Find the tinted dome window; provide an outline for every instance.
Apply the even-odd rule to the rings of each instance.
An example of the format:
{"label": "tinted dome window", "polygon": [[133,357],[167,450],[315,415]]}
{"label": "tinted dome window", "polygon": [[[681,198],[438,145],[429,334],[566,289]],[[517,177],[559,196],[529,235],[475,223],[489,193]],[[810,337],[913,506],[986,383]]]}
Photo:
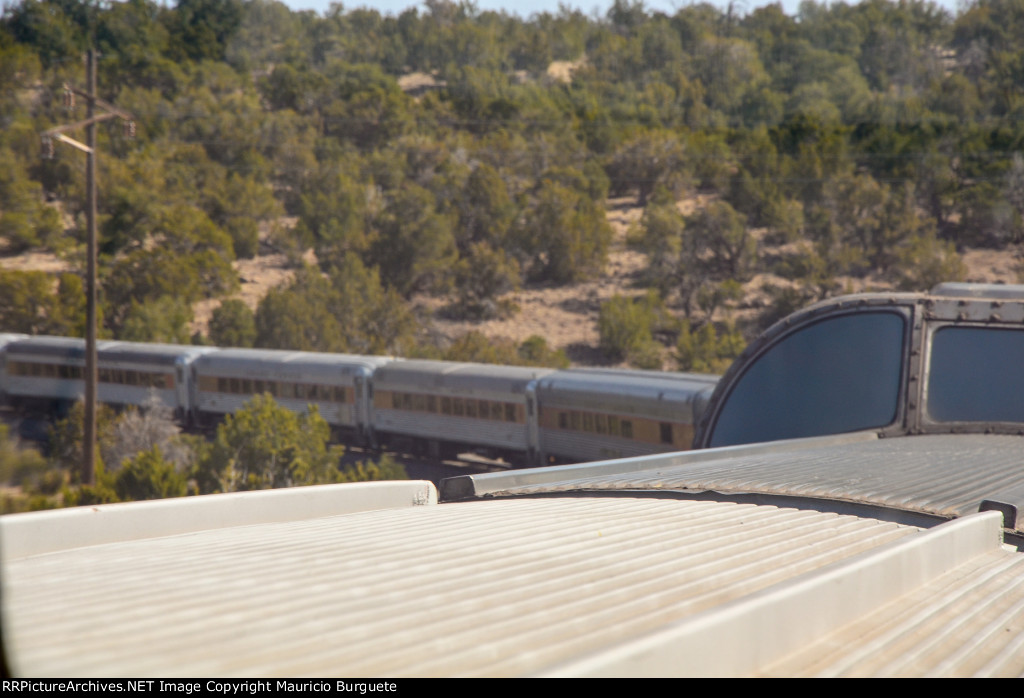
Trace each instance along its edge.
{"label": "tinted dome window", "polygon": [[1024,330],[971,327],[946,327],[937,331],[933,337],[928,385],[928,415],[936,421],[991,421],[1024,422]]}
{"label": "tinted dome window", "polygon": [[890,312],[855,314],[826,319],[786,336],[767,351],[741,377],[726,401],[713,431],[710,446],[719,446],[832,434],[886,426],[895,420],[898,406],[905,331],[904,316]]}

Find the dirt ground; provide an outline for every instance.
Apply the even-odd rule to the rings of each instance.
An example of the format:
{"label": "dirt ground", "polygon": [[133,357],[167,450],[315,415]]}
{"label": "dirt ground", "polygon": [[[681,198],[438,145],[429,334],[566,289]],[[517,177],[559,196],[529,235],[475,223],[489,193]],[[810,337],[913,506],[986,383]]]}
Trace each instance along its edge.
{"label": "dirt ground", "polygon": [[[493,338],[507,338],[520,342],[533,335],[541,335],[553,348],[566,350],[574,364],[599,364],[597,320],[600,305],[615,295],[640,295],[645,291],[636,284],[644,264],[644,255],[628,248],[626,243],[627,231],[640,220],[642,210],[634,205],[632,198],[608,201],[608,219],[615,233],[605,273],[600,278],[571,286],[528,285],[506,296],[520,309],[506,319],[477,322],[461,322],[435,317],[434,326],[441,335],[452,338],[473,329]],[[238,296],[253,310],[270,289],[289,282],[295,273],[288,268],[285,255],[272,253],[233,263],[242,281]],[[966,281],[1019,284],[1018,272],[1024,265],[1024,246],[1009,250],[967,249],[962,256],[968,270]],[[44,271],[55,275],[71,268],[69,264],[49,253],[31,252],[14,257],[0,258],[0,268]],[[767,284],[786,285],[786,280],[760,273],[745,285],[746,296],[741,306],[754,309],[764,304],[763,288]],[[220,301],[201,301],[196,306],[192,331],[206,331],[210,316]],[[851,280],[848,286],[853,291],[885,288],[876,279]],[[414,301],[429,312],[441,309],[447,300],[421,296]],[[680,204],[687,213],[696,203]],[[315,262],[310,251],[308,261]]]}

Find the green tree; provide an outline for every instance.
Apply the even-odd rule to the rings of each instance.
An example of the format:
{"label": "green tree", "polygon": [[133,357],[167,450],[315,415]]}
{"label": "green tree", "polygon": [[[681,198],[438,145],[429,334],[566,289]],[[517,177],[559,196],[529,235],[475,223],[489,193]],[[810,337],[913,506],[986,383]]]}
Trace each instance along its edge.
{"label": "green tree", "polygon": [[11,253],[21,253],[33,247],[57,245],[62,228],[60,216],[56,208],[45,204],[41,186],[29,178],[28,170],[20,158],[0,141],[0,237],[6,241],[6,252]]}
{"label": "green tree", "polygon": [[170,35],[171,50],[174,57],[196,60],[219,60],[223,58],[229,42],[241,26],[244,9],[242,0],[177,0],[175,12],[164,15]]}
{"label": "green tree", "polygon": [[[72,406],[65,417],[56,421],[49,431],[49,458],[60,467],[70,472],[72,482],[77,482],[80,476],[83,458],[84,426],[85,409],[83,400],[79,399]],[[101,403],[97,405],[96,416],[97,451],[96,455],[97,471],[97,481],[99,481],[99,466],[102,462],[102,454],[103,444],[109,440],[115,417],[113,410],[107,405]]]}
{"label": "green tree", "polygon": [[558,283],[578,281],[598,273],[604,266],[612,233],[602,207],[587,196],[549,179],[544,179],[514,233],[513,246],[523,256],[527,274],[537,280],[548,280]]}
{"label": "green tree", "polygon": [[360,482],[386,480],[408,480],[408,475],[404,467],[389,454],[383,454],[378,461],[363,460],[351,465],[347,465],[343,467],[338,477],[338,482]]}
{"label": "green tree", "polygon": [[720,374],[724,373],[745,347],[745,343],[739,331],[731,323],[724,326],[720,333],[712,322],[705,322],[698,331],[692,331],[689,321],[684,321],[676,346],[676,357],[680,371]]}
{"label": "green tree", "polygon": [[189,325],[193,319],[193,311],[191,305],[176,297],[164,296],[159,298],[141,303],[131,302],[118,338],[128,341],[179,344],[188,344],[190,337]]}
{"label": "green tree", "polygon": [[332,268],[330,277],[336,296],[332,311],[340,326],[345,329],[341,350],[361,354],[387,354],[404,355],[410,350],[420,328],[419,323],[397,291],[384,285],[377,269],[366,267],[354,253],[346,255],[339,266]]}
{"label": "green tree", "polygon": [[490,319],[508,314],[512,309],[511,303],[503,303],[498,297],[519,287],[519,264],[503,251],[494,249],[485,242],[472,243],[466,253],[455,265],[454,276],[457,300],[453,308],[457,316],[475,319]]}
{"label": "green tree", "polygon": [[329,445],[330,429],[313,404],[305,414],[299,415],[279,405],[268,395],[254,397],[235,413],[227,416],[218,428],[212,448],[199,464],[194,474],[201,493],[220,491],[225,492],[333,483],[343,480],[337,465],[345,449]]}
{"label": "green tree", "polygon": [[[56,492],[63,481],[63,474],[52,470],[47,462],[39,452],[33,449],[23,447],[16,438],[11,436],[7,424],[0,424],[0,481],[6,488],[0,503],[0,514],[13,513],[26,510],[47,507],[48,497]],[[21,487],[21,493],[9,491]]]}
{"label": "green tree", "polygon": [[164,459],[159,446],[154,446],[152,449],[140,452],[134,457],[125,461],[114,476],[112,488],[121,501],[135,501],[186,496],[187,492],[187,479],[184,473],[178,471],[174,464]]}
{"label": "green tree", "polygon": [[611,192],[616,195],[636,190],[638,206],[646,206],[648,199],[658,186],[665,187],[679,195],[687,183],[687,156],[679,138],[666,130],[643,133],[623,143],[612,156],[606,168],[611,184]]}
{"label": "green tree", "polygon": [[686,229],[703,241],[703,246],[709,250],[712,256],[710,262],[720,278],[727,278],[744,282],[749,278],[756,260],[757,243],[747,228],[745,217],[734,209],[726,201],[716,201],[699,210],[686,220]]}
{"label": "green tree", "polygon": [[237,299],[229,299],[224,301],[213,311],[209,325],[209,337],[214,344],[221,347],[253,347],[257,336],[254,313],[245,303]]}
{"label": "green tree", "polygon": [[664,308],[662,303],[655,293],[649,293],[645,296],[634,300],[617,294],[601,305],[598,320],[598,329],[600,337],[600,347],[608,357],[615,361],[628,360],[645,368],[660,368],[661,362],[657,345],[654,339],[654,331],[663,324]]}
{"label": "green tree", "polygon": [[518,353],[522,362],[526,365],[556,368],[569,368],[570,361],[564,350],[551,348],[545,338],[539,335],[531,335],[518,346]]}
{"label": "green tree", "polygon": [[54,278],[47,273],[34,271],[0,270],[0,325],[5,331],[32,334],[48,334],[66,336],[84,336],[85,312],[85,296],[81,279],[75,274],[62,274],[56,284],[56,293],[54,293]]}
{"label": "green tree", "polygon": [[443,288],[447,281],[456,257],[453,230],[453,222],[449,216],[438,212],[433,194],[416,184],[408,183],[390,197],[386,207],[374,223],[380,234],[371,252],[371,258],[380,271],[383,280],[407,297],[418,291],[434,291]]}
{"label": "green tree", "polygon": [[331,311],[341,299],[331,285],[315,267],[303,267],[289,286],[271,289],[257,307],[255,315],[256,347],[311,351],[340,351],[344,344],[343,328]]}

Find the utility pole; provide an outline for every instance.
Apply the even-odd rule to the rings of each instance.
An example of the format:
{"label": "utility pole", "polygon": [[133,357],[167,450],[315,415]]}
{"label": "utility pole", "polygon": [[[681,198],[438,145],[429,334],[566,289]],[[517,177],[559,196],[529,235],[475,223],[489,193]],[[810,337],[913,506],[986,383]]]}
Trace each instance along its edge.
{"label": "utility pole", "polygon": [[[83,377],[85,384],[85,410],[83,444],[83,467],[81,479],[83,484],[92,485],[95,481],[97,376],[97,258],[98,254],[97,231],[97,163],[96,123],[113,118],[121,118],[127,123],[130,134],[134,132],[134,124],[132,115],[96,98],[96,50],[90,49],[86,55],[87,71],[87,89],[85,93],[65,85],[65,95],[69,106],[73,106],[73,95],[78,94],[87,100],[87,120],[50,129],[42,134],[44,157],[53,157],[53,140],[58,140],[87,153],[86,182],[87,250],[86,287],[87,310],[85,371]],[[62,134],[80,127],[86,127],[86,144],[81,143]],[[104,112],[96,115],[97,106]]]}

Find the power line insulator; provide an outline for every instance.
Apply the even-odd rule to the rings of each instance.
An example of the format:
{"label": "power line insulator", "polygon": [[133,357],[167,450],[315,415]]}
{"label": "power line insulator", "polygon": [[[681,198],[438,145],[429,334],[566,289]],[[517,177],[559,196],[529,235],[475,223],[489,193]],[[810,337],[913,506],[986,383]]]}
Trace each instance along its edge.
{"label": "power line insulator", "polygon": [[72,110],[75,106],[75,94],[68,85],[65,84],[63,94],[63,105],[65,109]]}
{"label": "power line insulator", "polygon": [[43,159],[54,159],[54,146],[52,138],[45,136],[42,139],[41,148],[42,152],[41,153]]}
{"label": "power line insulator", "polygon": [[134,138],[136,135],[136,125],[134,121],[131,120],[122,122],[124,126],[124,135],[129,138]]}

